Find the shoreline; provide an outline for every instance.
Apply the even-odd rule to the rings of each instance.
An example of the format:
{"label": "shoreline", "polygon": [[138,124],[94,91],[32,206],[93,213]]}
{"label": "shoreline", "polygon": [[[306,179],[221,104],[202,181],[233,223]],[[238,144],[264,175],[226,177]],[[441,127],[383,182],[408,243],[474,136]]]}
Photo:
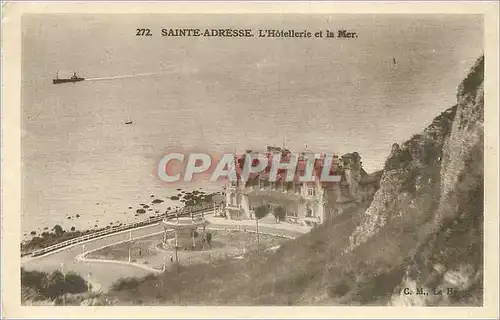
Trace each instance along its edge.
{"label": "shoreline", "polygon": [[[28,211],[24,207],[21,216],[21,241],[30,241],[32,237],[33,230],[37,236],[45,232],[50,232],[55,225],[60,225],[66,230],[70,230],[73,226],[77,230],[96,230],[111,225],[136,222],[144,220],[148,216],[152,216],[165,213],[169,208],[169,211],[183,207],[182,199],[184,195],[197,191],[207,195],[220,192],[224,189],[219,185],[206,185],[194,184],[188,185],[171,186],[167,188],[160,186],[146,187],[142,191],[131,193],[126,190],[122,196],[109,195],[90,198],[82,202],[64,201],[66,205],[62,208],[59,204],[51,208],[46,208],[41,214],[40,209]],[[137,214],[137,209],[144,209],[141,204],[149,205],[142,214]],[[160,203],[150,203],[156,199],[160,200]],[[171,197],[179,197],[172,201]]]}
{"label": "shoreline", "polygon": [[[112,229],[117,229],[116,232],[133,228],[133,226],[145,226],[156,222],[169,215],[181,212],[187,208],[193,208],[197,211],[196,207],[202,208],[208,204],[213,203],[212,198],[222,193],[221,191],[208,193],[200,188],[188,191],[177,188],[178,195],[163,200],[151,194],[149,205],[145,201],[135,206],[129,206],[128,210],[134,213],[135,219],[127,219],[109,222],[103,226],[94,225],[94,228],[83,229],[77,229],[73,226],[70,230],[64,230],[60,223],[51,228],[45,227],[41,233],[32,231],[30,234],[26,233],[23,240],[21,238],[21,256],[29,255],[39,250],[81,237],[101,233],[107,234],[114,233]],[[179,205],[173,206],[170,201],[176,201]],[[164,208],[158,208],[162,203]]]}

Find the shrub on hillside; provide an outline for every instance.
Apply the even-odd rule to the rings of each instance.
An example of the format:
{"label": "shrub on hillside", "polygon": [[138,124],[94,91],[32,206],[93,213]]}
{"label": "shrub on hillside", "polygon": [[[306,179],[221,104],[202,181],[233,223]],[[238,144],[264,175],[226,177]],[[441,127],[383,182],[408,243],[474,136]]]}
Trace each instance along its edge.
{"label": "shrub on hillside", "polygon": [[111,286],[111,290],[113,291],[132,290],[137,289],[140,283],[139,279],[134,277],[128,277],[126,278],[121,278],[115,281]]}
{"label": "shrub on hillside", "polygon": [[79,293],[87,291],[88,287],[86,281],[80,276],[71,272],[65,275],[58,270],[50,273],[35,271],[27,271],[22,268],[21,271],[21,282],[22,286],[33,290],[39,293],[41,298],[46,299],[46,298],[53,299],[67,293]]}
{"label": "shrub on hillside", "polygon": [[257,219],[260,219],[266,216],[269,212],[269,207],[266,205],[262,205],[256,208],[255,208],[254,212]]}
{"label": "shrub on hillside", "polygon": [[342,279],[338,279],[331,284],[328,289],[328,293],[330,297],[339,297],[343,296],[349,292],[350,288],[346,281]]}
{"label": "shrub on hillside", "polygon": [[64,283],[65,285],[66,290],[65,291],[69,293],[78,293],[83,292],[88,290],[88,286],[85,280],[80,276],[74,273],[70,272],[65,277]]}
{"label": "shrub on hillside", "polygon": [[274,207],[273,214],[277,221],[281,221],[284,220],[286,213],[285,208],[281,206],[279,206],[275,208]]}
{"label": "shrub on hillside", "polygon": [[64,232],[63,228],[59,225],[55,225],[52,230],[53,230],[56,236],[61,236]]}
{"label": "shrub on hillside", "polygon": [[42,233],[40,237],[36,236],[29,241],[23,245],[22,250],[29,252],[40,248],[44,248],[55,244],[61,242],[86,234],[89,232],[88,230],[83,232],[77,230],[68,232],[64,231],[60,232],[60,231],[50,233],[46,231]]}

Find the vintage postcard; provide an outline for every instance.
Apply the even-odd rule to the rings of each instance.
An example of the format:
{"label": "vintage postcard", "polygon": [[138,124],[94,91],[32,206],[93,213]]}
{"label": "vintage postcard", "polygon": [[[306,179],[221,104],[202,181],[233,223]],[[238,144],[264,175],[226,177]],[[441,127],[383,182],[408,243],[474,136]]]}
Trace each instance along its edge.
{"label": "vintage postcard", "polygon": [[277,317],[291,318],[380,317],[498,317],[498,2],[400,3],[109,3],[4,2],[2,21],[2,308],[4,317],[90,318]]}

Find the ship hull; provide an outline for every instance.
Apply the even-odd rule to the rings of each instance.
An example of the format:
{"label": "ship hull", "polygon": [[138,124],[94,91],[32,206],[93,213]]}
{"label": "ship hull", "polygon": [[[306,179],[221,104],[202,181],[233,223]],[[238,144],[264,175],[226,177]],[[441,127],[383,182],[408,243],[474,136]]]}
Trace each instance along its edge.
{"label": "ship hull", "polygon": [[79,82],[86,80],[83,78],[77,78],[75,79],[53,79],[53,84],[72,83]]}

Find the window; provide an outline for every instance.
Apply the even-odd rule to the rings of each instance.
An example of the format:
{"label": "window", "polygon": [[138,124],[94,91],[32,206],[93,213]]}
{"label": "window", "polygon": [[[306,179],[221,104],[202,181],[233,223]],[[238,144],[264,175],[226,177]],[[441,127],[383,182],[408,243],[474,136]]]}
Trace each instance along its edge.
{"label": "window", "polygon": [[297,212],[287,210],[286,213],[287,216],[294,217],[298,217],[298,216]]}
{"label": "window", "polygon": [[315,188],[309,187],[308,190],[308,196],[315,196],[316,194],[316,192]]}
{"label": "window", "polygon": [[307,217],[312,217],[313,215],[312,214],[312,210],[309,208],[307,208],[306,218]]}

